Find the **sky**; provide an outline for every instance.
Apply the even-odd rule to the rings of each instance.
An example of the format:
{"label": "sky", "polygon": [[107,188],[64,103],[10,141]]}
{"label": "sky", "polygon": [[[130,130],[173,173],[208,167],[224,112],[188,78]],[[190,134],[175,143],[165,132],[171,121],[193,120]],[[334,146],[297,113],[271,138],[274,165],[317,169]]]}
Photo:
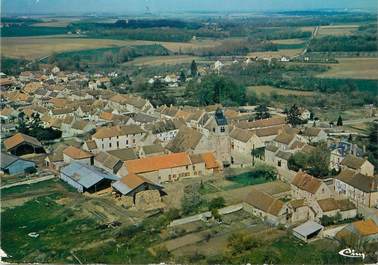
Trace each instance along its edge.
{"label": "sky", "polygon": [[204,11],[257,11],[299,10],[318,9],[362,9],[377,12],[378,4],[378,0],[1,0],[1,12],[6,15],[11,13],[34,14],[44,14],[53,13],[57,14],[82,13],[102,13],[106,12],[111,13],[143,13],[146,9],[147,5],[152,13],[165,12]]}

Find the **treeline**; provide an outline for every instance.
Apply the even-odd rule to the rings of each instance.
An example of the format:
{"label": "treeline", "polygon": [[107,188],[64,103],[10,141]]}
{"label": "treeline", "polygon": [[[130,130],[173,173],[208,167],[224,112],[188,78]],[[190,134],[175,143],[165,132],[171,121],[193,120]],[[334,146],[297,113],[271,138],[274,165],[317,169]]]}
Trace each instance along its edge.
{"label": "treeline", "polygon": [[265,40],[289,39],[297,38],[301,39],[310,37],[312,33],[311,31],[304,31],[287,27],[283,28],[262,28],[264,27],[259,28],[240,26],[235,25],[235,26],[228,29],[231,36],[236,37],[241,37],[245,36],[256,39]]}
{"label": "treeline", "polygon": [[192,21],[186,21],[175,19],[131,19],[125,20],[121,19],[113,23],[105,23],[83,22],[74,22],[69,25],[69,27],[74,28],[79,28],[82,30],[110,29],[131,29],[156,28],[160,28],[164,27],[184,29],[197,29],[201,27],[201,23]]}
{"label": "treeline", "polygon": [[3,27],[1,30],[1,36],[4,37],[15,37],[32,36],[53,35],[61,34],[65,34],[69,31],[65,28],[55,27],[45,27],[21,25],[17,26]]}
{"label": "treeline", "polygon": [[28,61],[23,59],[18,59],[5,57],[1,57],[1,71],[6,74],[9,75],[19,75],[24,67],[27,65]]}
{"label": "treeline", "polygon": [[231,20],[226,20],[223,18],[214,18],[207,20],[210,22],[214,22],[219,23],[221,27],[227,30],[231,28],[244,27],[254,28],[283,27],[293,27],[316,26],[323,26],[338,23],[338,24],[347,23],[367,22],[368,21],[377,23],[376,22],[377,19],[376,14],[360,13],[352,13],[346,12],[342,14],[341,13],[330,15],[330,12],[324,12],[320,11],[321,13],[312,15],[308,13],[304,14],[293,15],[285,16],[275,16],[271,14],[267,14],[266,16],[245,18],[238,18]]}
{"label": "treeline", "polygon": [[369,25],[358,28],[360,29],[352,35],[348,36],[327,36],[319,38],[314,38],[311,42],[308,48],[308,52],[367,52],[378,51],[377,38],[377,25]]}
{"label": "treeline", "polygon": [[100,38],[110,39],[127,40],[125,39],[138,40],[161,41],[189,42],[194,36],[192,32],[175,28],[163,28],[165,29],[157,28],[145,28],[143,29],[118,29],[100,30],[96,30],[88,32],[87,35],[90,38],[95,38],[102,39]]}

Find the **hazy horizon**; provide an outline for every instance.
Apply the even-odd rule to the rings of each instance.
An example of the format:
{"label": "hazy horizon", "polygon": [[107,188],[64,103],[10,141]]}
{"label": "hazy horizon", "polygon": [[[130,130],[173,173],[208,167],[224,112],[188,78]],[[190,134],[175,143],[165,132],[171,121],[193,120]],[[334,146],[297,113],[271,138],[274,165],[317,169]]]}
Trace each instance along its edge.
{"label": "hazy horizon", "polygon": [[307,1],[289,0],[285,1],[271,0],[260,1],[254,0],[189,0],[88,0],[1,0],[1,15],[20,14],[30,15],[37,14],[65,14],[70,13],[74,14],[93,13],[143,13],[148,9],[151,13],[170,12],[235,12],[243,11],[248,12],[277,11],[304,10],[327,9],[360,9],[366,11],[377,12],[378,5],[376,0],[371,0],[355,1],[349,0],[311,0]]}

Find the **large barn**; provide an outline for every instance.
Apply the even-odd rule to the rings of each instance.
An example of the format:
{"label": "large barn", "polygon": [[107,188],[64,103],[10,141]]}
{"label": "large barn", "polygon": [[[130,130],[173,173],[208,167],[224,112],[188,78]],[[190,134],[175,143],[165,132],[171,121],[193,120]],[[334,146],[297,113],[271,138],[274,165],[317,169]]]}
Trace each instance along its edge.
{"label": "large barn", "polygon": [[13,154],[18,156],[26,154],[35,153],[44,153],[45,151],[41,143],[35,138],[31,136],[20,133],[18,133],[5,140],[4,141],[4,146],[6,150],[7,151]]}
{"label": "large barn", "polygon": [[111,174],[99,168],[77,162],[74,162],[62,168],[60,172],[60,178],[76,189],[80,192],[94,192],[110,187],[111,183],[114,181],[120,180],[118,176]]}

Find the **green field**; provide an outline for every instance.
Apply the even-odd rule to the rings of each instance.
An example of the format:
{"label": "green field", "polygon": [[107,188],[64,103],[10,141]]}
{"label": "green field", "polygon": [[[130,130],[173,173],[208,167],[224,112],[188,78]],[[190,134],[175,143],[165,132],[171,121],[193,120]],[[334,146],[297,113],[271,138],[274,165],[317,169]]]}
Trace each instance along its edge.
{"label": "green field", "polygon": [[264,176],[261,175],[260,172],[256,171],[252,171],[250,172],[246,172],[239,175],[228,177],[226,179],[234,183],[229,185],[225,187],[224,186],[224,190],[227,190],[239,188],[246,186],[253,185],[262,184],[271,181]]}
{"label": "green field", "polygon": [[[142,263],[159,261],[148,253],[143,251],[146,246],[158,239],[157,235],[160,227],[166,224],[164,216],[141,219],[138,227],[130,226],[130,217],[135,218],[132,214],[125,216],[125,212],[118,210],[112,213],[112,217],[108,220],[107,215],[114,205],[109,204],[99,207],[108,200],[93,198],[87,198],[83,195],[76,192],[60,181],[53,180],[36,184],[14,187],[2,191],[2,211],[1,234],[2,249],[11,257],[5,261],[13,262],[32,263],[36,262],[45,263],[76,263],[80,262],[91,263]],[[111,220],[120,220],[121,226],[113,228],[104,227],[100,226],[107,223]],[[34,238],[29,236],[28,233],[36,233],[40,236]]]}

